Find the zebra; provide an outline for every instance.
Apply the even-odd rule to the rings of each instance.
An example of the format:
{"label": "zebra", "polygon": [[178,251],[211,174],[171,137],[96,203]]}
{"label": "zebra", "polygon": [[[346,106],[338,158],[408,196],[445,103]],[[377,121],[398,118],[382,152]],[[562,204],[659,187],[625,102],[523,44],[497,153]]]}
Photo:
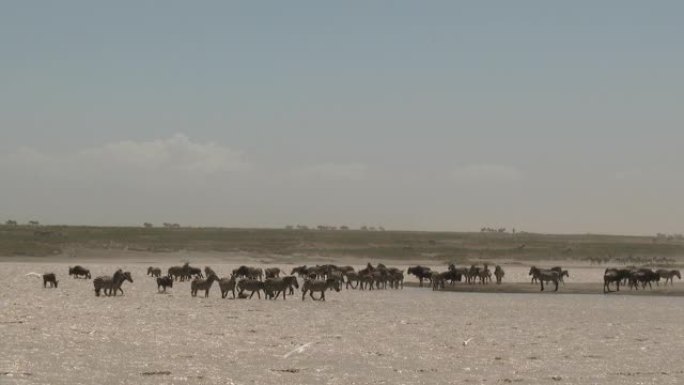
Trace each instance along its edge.
{"label": "zebra", "polygon": [[496,265],[495,269],[494,274],[496,278],[497,284],[501,284],[503,278],[505,274],[504,270],[498,265]]}
{"label": "zebra", "polygon": [[308,291],[313,300],[316,300],[313,294],[315,292],[320,292],[321,296],[318,300],[325,301],[325,291],[329,289],[333,289],[338,292],[340,291],[340,285],[339,281],[333,278],[329,278],[324,281],[322,280],[317,280],[307,279],[302,286],[302,300],[303,302]]}
{"label": "zebra", "polygon": [[101,290],[104,290],[105,295],[109,296],[113,295],[116,296],[118,291],[124,292],[121,288],[123,282],[127,280],[133,284],[133,280],[130,273],[131,272],[124,272],[119,268],[111,277],[107,276],[101,276],[94,279],[93,282],[96,296],[99,296]]}
{"label": "zebra", "polygon": [[[358,288],[361,281],[361,279],[358,273],[354,271],[350,271],[345,273],[346,280],[345,285],[346,283],[346,288],[347,290],[351,286],[352,289],[356,289]],[[356,282],[356,285],[353,285],[352,282]]]}
{"label": "zebra", "polygon": [[473,263],[468,271],[468,273],[466,276],[466,280],[468,284],[471,284],[475,283],[475,280],[480,277],[480,273],[481,269]]}
{"label": "zebra", "polygon": [[91,275],[89,270],[79,265],[77,265],[73,267],[69,267],[69,276],[73,275],[75,279],[76,278],[80,278],[82,276],[84,277],[82,278],[90,279]]}
{"label": "zebra", "polygon": [[254,279],[241,279],[237,284],[239,291],[239,296],[243,296],[242,295],[244,291],[250,291],[251,293],[249,297],[251,299],[254,293],[257,293],[259,299],[261,299],[260,295],[260,291],[264,290],[264,282],[260,280]]}
{"label": "zebra", "polygon": [[267,268],[264,270],[265,278],[278,278],[281,272],[280,268],[276,267],[272,267],[274,268]]}
{"label": "zebra", "polygon": [[488,281],[491,282],[491,272],[489,269],[488,264],[484,264],[484,268],[479,270],[478,275],[481,284],[487,284]]}
{"label": "zebra", "polygon": [[667,282],[670,281],[670,284],[673,285],[673,280],[674,276],[678,277],[678,279],[681,279],[681,274],[679,270],[672,270],[660,269],[655,272],[657,273],[660,278],[664,278],[665,280],[665,284],[667,287]]}
{"label": "zebra", "polygon": [[292,287],[299,288],[297,280],[295,276],[287,276],[282,278],[267,278],[264,282],[264,290],[266,298],[275,299],[282,293],[283,294],[283,298],[285,301],[286,294]]}
{"label": "zebra", "polygon": [[162,288],[163,288],[163,292],[166,292],[167,287],[173,287],[173,283],[174,279],[172,277],[168,276],[164,276],[162,277],[158,277],[157,276],[156,281],[158,285],[158,291]]}
{"label": "zebra", "polygon": [[160,277],[161,275],[161,269],[150,266],[147,270],[147,275],[149,275],[153,277],[154,278]]}
{"label": "zebra", "polygon": [[44,284],[44,288],[46,288],[48,283],[49,283],[51,288],[57,288],[58,284],[58,282],[54,273],[47,273],[42,275],[43,280]]}
{"label": "zebra", "polygon": [[209,296],[209,292],[212,285],[214,281],[218,280],[218,277],[214,274],[210,274],[212,275],[208,275],[206,279],[200,278],[195,278],[191,283],[191,296],[196,297],[198,290],[205,290],[205,298]]}
{"label": "zebra", "polygon": [[235,276],[231,275],[231,277],[227,277],[221,278],[218,282],[221,292],[222,298],[226,298],[227,296],[229,291],[232,291],[233,296],[233,300],[236,296],[235,290],[236,286],[236,280]]}
{"label": "zebra", "polygon": [[403,289],[404,275],[403,271],[398,269],[393,270],[395,271],[390,271],[390,287],[394,289]]}
{"label": "zebra", "polygon": [[530,267],[529,275],[530,275],[537,279],[540,283],[541,287],[540,291],[544,291],[544,282],[553,282],[555,285],[555,290],[553,291],[558,291],[559,275],[557,271],[553,270],[543,270],[539,269],[534,266]]}
{"label": "zebra", "polygon": [[647,284],[652,290],[652,286],[651,282],[655,281],[656,283],[660,280],[660,276],[655,272],[650,269],[644,268],[631,272],[629,279],[629,284],[632,289],[638,290],[638,284],[641,283],[643,288],[644,290]]}

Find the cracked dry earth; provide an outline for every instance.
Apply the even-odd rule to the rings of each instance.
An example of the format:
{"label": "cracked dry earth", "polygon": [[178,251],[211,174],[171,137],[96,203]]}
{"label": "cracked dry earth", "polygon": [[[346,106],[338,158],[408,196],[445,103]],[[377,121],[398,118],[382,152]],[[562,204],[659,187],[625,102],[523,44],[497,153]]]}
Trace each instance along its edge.
{"label": "cracked dry earth", "polygon": [[[146,264],[127,264],[136,282],[124,284],[125,295],[114,298],[94,297],[91,280],[69,279],[66,264],[1,263],[0,278],[0,383],[26,384],[450,384],[675,384],[684,383],[684,307],[681,298],[586,295],[490,294],[434,292],[428,289],[410,288],[369,292],[351,290],[328,294],[327,302],[302,301],[299,293],[283,301],[221,299],[217,285],[213,287],[209,298],[191,298],[188,283],[178,283],[166,294],[158,294],[155,281],[145,276]],[[59,289],[43,289],[39,279],[23,276],[30,271],[59,273]],[[87,264],[95,276],[115,270],[115,264]],[[219,273],[227,273],[234,266],[211,264]]]}

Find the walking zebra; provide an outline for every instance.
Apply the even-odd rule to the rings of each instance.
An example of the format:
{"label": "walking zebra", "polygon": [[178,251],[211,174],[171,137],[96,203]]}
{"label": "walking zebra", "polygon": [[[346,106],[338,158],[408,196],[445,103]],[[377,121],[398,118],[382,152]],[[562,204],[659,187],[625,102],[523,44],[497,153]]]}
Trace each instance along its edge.
{"label": "walking zebra", "polygon": [[218,277],[214,274],[210,274],[206,279],[200,278],[195,278],[191,283],[191,296],[196,297],[198,290],[205,290],[205,298],[209,296],[209,292],[212,285],[214,281],[218,280]]}

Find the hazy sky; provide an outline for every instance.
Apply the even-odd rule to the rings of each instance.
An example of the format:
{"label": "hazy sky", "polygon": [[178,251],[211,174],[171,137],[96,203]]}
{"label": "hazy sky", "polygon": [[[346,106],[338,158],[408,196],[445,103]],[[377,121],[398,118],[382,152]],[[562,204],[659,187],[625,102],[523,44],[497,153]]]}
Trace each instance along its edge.
{"label": "hazy sky", "polygon": [[682,1],[319,1],[17,1],[0,2],[0,219],[39,220],[44,223],[137,225],[144,221],[227,226],[283,226],[287,224],[382,225],[390,229],[475,230],[482,226],[505,226],[527,231],[629,233],[684,232],[684,35]]}

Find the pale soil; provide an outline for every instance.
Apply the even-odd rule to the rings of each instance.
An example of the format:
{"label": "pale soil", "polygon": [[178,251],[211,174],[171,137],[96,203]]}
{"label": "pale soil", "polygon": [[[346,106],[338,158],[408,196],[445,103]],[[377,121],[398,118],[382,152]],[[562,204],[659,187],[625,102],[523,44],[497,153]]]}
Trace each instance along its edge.
{"label": "pale soil", "polygon": [[[684,299],[676,297],[453,293],[406,287],[400,291],[345,291],[327,294],[327,302],[302,301],[300,292],[284,301],[222,300],[217,286],[213,287],[209,298],[191,298],[188,283],[178,283],[166,294],[158,294],[155,281],[143,274],[150,263],[165,268],[181,261],[175,257],[160,258],[152,263],[123,258],[116,264],[85,260],[77,262],[91,269],[93,276],[112,273],[118,266],[133,272],[134,284],[124,284],[125,296],[113,298],[94,297],[91,280],[75,280],[67,276],[67,267],[77,261],[1,262],[0,272],[0,383],[37,384],[282,384],[434,384],[451,383],[496,384],[511,383],[530,384],[683,384],[682,352],[684,348]],[[598,282],[604,267],[571,270],[571,283]],[[59,289],[43,289],[41,280],[24,275],[29,272],[56,272],[60,281]],[[236,264],[217,263],[218,259],[206,258],[192,263],[200,268],[209,263],[220,275],[227,275]],[[507,280],[527,283],[526,266],[507,266]],[[300,352],[288,353],[304,345]]]}

